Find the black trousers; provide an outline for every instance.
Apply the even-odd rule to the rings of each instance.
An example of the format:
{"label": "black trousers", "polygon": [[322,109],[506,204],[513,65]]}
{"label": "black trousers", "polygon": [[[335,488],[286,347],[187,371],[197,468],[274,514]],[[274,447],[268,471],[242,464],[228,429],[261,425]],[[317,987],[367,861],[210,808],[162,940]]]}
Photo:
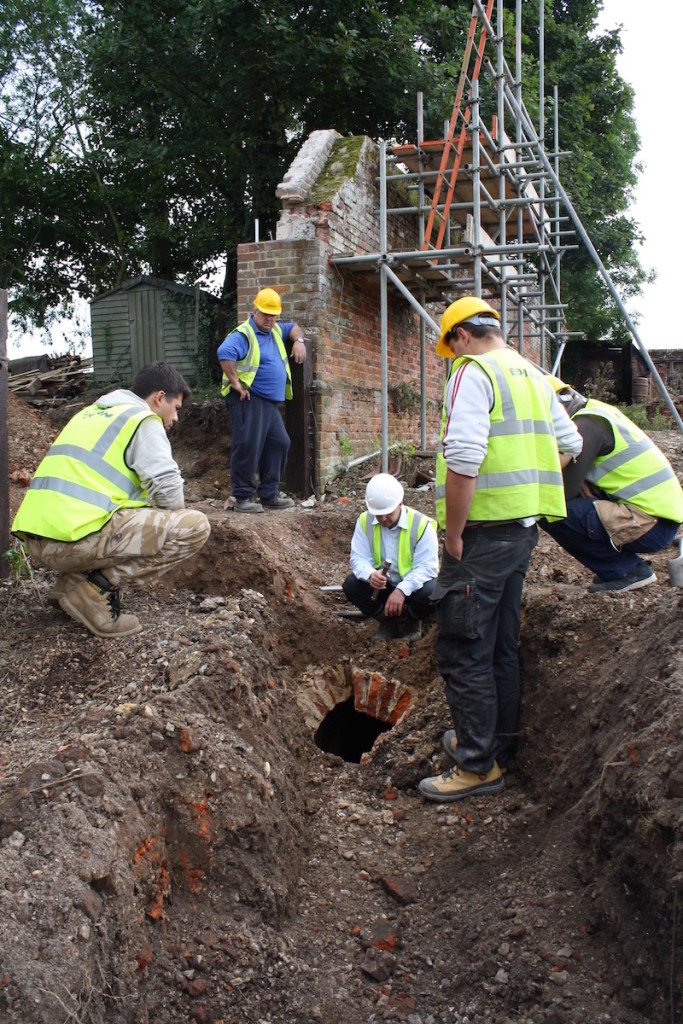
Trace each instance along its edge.
{"label": "black trousers", "polygon": [[515,749],[520,693],[518,653],[522,590],[531,554],[538,540],[537,526],[524,527],[516,522],[494,526],[466,529],[463,535],[464,548],[461,561],[453,559],[444,548],[440,572],[434,591],[434,599],[438,601],[436,653],[458,742],[455,760],[465,770],[477,773],[488,773],[496,759],[501,767],[506,766]]}
{"label": "black trousers", "polygon": [[[376,600],[372,596],[372,588],[367,581],[357,579],[354,574],[349,574],[343,584],[343,589],[347,599],[357,607],[368,617],[382,618],[386,600],[396,587],[388,581],[386,589],[379,591]],[[405,610],[412,618],[421,620],[427,617],[433,610],[431,598],[436,580],[429,580],[420,589],[406,597]]]}

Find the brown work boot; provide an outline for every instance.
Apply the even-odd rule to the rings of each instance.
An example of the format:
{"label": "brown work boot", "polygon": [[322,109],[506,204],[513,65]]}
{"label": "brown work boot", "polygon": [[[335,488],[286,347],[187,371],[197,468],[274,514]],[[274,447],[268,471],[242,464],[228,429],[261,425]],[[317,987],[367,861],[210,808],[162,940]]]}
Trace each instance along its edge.
{"label": "brown work boot", "polygon": [[47,601],[54,605],[59,605],[61,598],[65,596],[72,588],[82,581],[86,579],[85,575],[79,572],[72,572],[70,573],[61,573],[56,576],[55,584],[47,596]]}
{"label": "brown work boot", "polygon": [[59,599],[59,605],[67,614],[87,628],[94,635],[107,638],[132,635],[141,631],[142,627],[136,615],[120,613],[120,600],[118,590],[114,589],[100,573],[93,573]]}

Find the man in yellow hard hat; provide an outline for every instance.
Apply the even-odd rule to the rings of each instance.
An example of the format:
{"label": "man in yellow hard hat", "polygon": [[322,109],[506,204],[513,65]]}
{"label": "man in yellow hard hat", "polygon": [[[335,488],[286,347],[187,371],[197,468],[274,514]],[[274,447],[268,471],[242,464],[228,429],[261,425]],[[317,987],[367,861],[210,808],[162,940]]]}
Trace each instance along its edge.
{"label": "man in yellow hard hat", "polygon": [[656,575],[649,562],[639,555],[660,551],[672,543],[683,520],[683,490],[667,458],[648,436],[619,409],[596,399],[588,399],[558,378],[550,377],[550,382],[583,438],[583,449],[578,459],[563,470],[568,512],[565,520],[541,523],[545,530],[570,554],[596,575],[588,589],[590,593],[618,593],[639,589],[656,582]]}
{"label": "man in yellow hard hat", "polygon": [[450,770],[420,782],[420,794],[436,802],[458,801],[468,796],[500,793],[504,787],[504,774],[514,753],[519,701],[518,645],[522,589],[532,550],[537,542],[537,520],[542,516],[561,517],[566,514],[561,465],[581,452],[581,437],[540,371],[504,342],[497,311],[480,297],[466,296],[451,304],[443,315],[437,353],[454,361],[445,390],[440,450],[436,470],[436,510],[439,526],[445,530],[441,567],[433,595],[437,605],[437,657],[454,726],[443,736],[443,747],[454,763]]}
{"label": "man in yellow hard hat", "polygon": [[230,467],[232,493],[236,501],[235,511],[247,513],[262,513],[266,509],[284,509],[295,505],[291,498],[280,492],[279,487],[284,471],[290,442],[278,404],[292,397],[292,379],[286,342],[291,342],[291,359],[300,364],[307,358],[304,334],[300,326],[293,322],[277,322],[282,310],[280,295],[273,288],[265,287],[257,292],[250,317],[229,334],[219,347],[217,355],[223,371],[222,392],[232,421],[232,443]]}

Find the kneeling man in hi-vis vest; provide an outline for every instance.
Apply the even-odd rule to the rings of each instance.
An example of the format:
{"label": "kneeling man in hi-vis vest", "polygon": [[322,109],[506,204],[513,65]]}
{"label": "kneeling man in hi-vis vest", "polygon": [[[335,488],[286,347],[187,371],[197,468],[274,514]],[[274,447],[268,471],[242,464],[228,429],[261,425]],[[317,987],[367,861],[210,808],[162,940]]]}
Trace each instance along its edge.
{"label": "kneeling man in hi-vis vest", "polygon": [[499,326],[499,313],[479,297],[466,296],[451,304],[443,315],[437,354],[453,360],[445,391],[440,452],[436,464],[436,509],[439,526],[445,530],[441,567],[433,595],[437,605],[437,657],[454,726],[443,736],[443,747],[455,764],[443,774],[422,780],[418,789],[428,799],[440,802],[458,801],[467,796],[500,793],[504,788],[504,775],[515,749],[519,701],[518,647],[522,590],[531,554],[538,540],[537,521],[542,516],[557,518],[566,514],[561,466],[580,454],[582,438],[540,370],[506,344]]}
{"label": "kneeling man in hi-vis vest", "polygon": [[375,617],[379,622],[379,627],[370,642],[399,638],[410,643],[421,637],[421,621],[433,612],[430,599],[438,572],[438,542],[434,520],[403,504],[404,490],[400,482],[390,474],[380,473],[372,477],[366,488],[365,500],[368,511],[361,514],[356,523],[351,545],[350,561],[352,572],[344,581],[343,589],[348,599],[368,617]]}
{"label": "kneeling man in hi-vis vest", "polygon": [[660,551],[673,542],[683,520],[683,490],[667,458],[648,436],[619,409],[596,399],[588,399],[558,378],[550,377],[551,383],[583,438],[583,449],[579,458],[563,470],[568,518],[541,524],[560,546],[596,575],[588,589],[589,593],[625,592],[644,587],[656,581],[656,576],[649,562],[638,556]]}
{"label": "kneeling man in hi-vis vest", "polygon": [[144,586],[200,550],[211,532],[205,514],[184,507],[184,484],[167,436],[190,389],[181,374],[167,363],[157,362],[145,366],[136,376],[129,390],[117,389],[75,415],[60,433],[41,462],[13,522],[12,532],[21,539],[32,559],[59,574],[49,600],[98,637],[120,637],[138,633],[143,628],[135,615],[120,612],[120,586]]}

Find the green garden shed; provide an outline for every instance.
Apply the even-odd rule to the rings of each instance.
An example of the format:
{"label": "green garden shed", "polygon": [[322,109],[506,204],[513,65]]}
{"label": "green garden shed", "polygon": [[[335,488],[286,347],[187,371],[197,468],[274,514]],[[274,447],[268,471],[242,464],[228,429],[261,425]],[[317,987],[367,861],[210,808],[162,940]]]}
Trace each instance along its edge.
{"label": "green garden shed", "polygon": [[150,361],[166,361],[182,373],[191,387],[207,385],[219,379],[218,366],[215,353],[229,326],[229,314],[220,300],[202,289],[142,275],[123,283],[116,288],[96,296],[90,303],[94,377],[97,382],[128,385],[139,370]]}

